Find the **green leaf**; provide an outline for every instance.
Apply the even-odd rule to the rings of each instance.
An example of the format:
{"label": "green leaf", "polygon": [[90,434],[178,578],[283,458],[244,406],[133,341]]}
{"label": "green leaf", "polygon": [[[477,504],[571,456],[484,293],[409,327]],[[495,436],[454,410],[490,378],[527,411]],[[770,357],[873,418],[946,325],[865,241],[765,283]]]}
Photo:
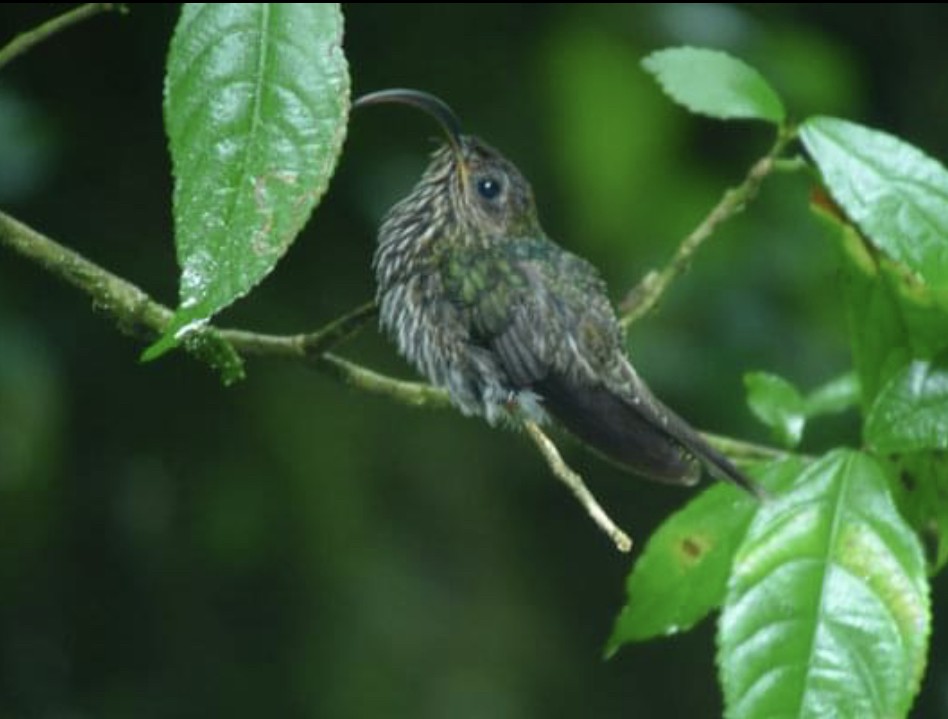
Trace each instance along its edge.
{"label": "green leaf", "polygon": [[804,399],[795,387],[784,379],[776,375],[764,372],[750,372],[745,375],[744,380],[748,395],[748,403],[754,415],[773,430],[779,442],[790,448],[799,444],[806,420]]}
{"label": "green leaf", "polygon": [[838,449],[807,468],[793,489],[764,506],[755,518],[736,557],[719,626],[719,664],[728,716],[734,719],[769,717],[905,717],[923,675],[930,624],[929,593],[921,547],[893,504],[883,469],[869,455]]}
{"label": "green leaf", "polygon": [[805,415],[809,418],[826,414],[835,414],[846,410],[858,404],[860,396],[860,387],[858,378],[854,372],[846,372],[814,390],[804,398]]}
{"label": "green leaf", "polygon": [[183,335],[207,322],[211,316],[247,293],[271,271],[298,234],[328,186],[344,138],[349,102],[349,78],[341,45],[343,25],[339,4],[222,3],[185,5],[172,40],[167,65],[164,108],[175,182],[173,207],[178,260],[181,267],[180,307],[163,337],[144,354],[148,360],[175,346]]}
{"label": "green leaf", "polygon": [[744,380],[748,395],[748,404],[754,415],[772,429],[777,441],[789,447],[796,447],[801,440],[806,421],[819,415],[840,412],[857,404],[860,396],[858,379],[853,372],[845,373],[804,396],[788,381],[776,375],[764,372],[751,372],[746,374]]}
{"label": "green leaf", "polygon": [[[716,484],[703,492],[664,522],[650,538],[627,581],[627,602],[617,619],[605,652],[610,656],[623,644],[687,630],[720,605],[723,599],[733,556],[747,528],[760,505],[757,500],[729,485]],[[774,493],[788,486],[802,470],[803,464],[798,458],[771,463],[752,473],[760,483]]]}
{"label": "green leaf", "polygon": [[881,390],[866,417],[865,438],[868,444],[881,453],[910,452],[925,449],[948,449],[948,365],[943,360],[937,363],[918,360],[912,362],[892,378]]}
{"label": "green leaf", "polygon": [[786,114],[780,97],[757,71],[745,63],[721,51],[687,47],[680,47],[653,52],[642,60],[643,67],[656,77],[665,93],[673,100],[694,113],[721,119],[758,119],[780,124],[785,120]]}
{"label": "green leaf", "polygon": [[935,287],[948,288],[948,169],[913,146],[892,135],[843,120],[829,117],[812,117],[800,127],[800,137],[816,164],[832,197],[872,243]]}

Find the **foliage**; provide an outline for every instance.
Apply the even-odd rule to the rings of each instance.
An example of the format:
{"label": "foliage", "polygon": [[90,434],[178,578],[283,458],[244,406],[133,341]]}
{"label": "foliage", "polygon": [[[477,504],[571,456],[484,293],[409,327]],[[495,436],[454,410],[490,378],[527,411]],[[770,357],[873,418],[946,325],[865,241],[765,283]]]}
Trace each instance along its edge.
{"label": "foliage", "polygon": [[[926,569],[917,535],[907,520],[895,510],[882,459],[906,452],[934,452],[945,447],[944,371],[931,365],[930,337],[948,338],[948,314],[940,300],[948,248],[948,174],[938,162],[893,136],[838,119],[813,116],[799,125],[800,140],[837,206],[824,201],[836,226],[849,274],[858,274],[861,292],[845,294],[853,322],[854,355],[866,366],[885,360],[887,381],[862,380],[866,451],[831,450],[798,474],[789,490],[778,486],[759,468],[756,475],[775,490],[776,498],[758,509],[747,532],[746,508],[729,520],[715,517],[702,496],[671,517],[654,536],[629,580],[629,604],[617,626],[614,642],[668,633],[678,627],[679,616],[630,618],[634,607],[663,601],[646,577],[680,572],[671,558],[656,568],[649,559],[670,532],[700,536],[706,526],[726,523],[743,536],[723,546],[735,548],[725,596],[714,602],[703,598],[700,609],[723,606],[718,636],[720,668],[728,716],[905,716],[918,689],[925,659],[930,617]],[[724,70],[718,52],[705,58],[691,48],[654,54],[644,62],[672,98],[689,109],[721,118],[752,117],[782,123],[782,115],[731,111],[723,101],[711,110],[703,99],[721,85],[720,97],[736,93],[733,75],[748,72],[742,62]],[[775,375],[760,372],[747,375],[750,407],[789,447],[798,444],[810,409],[838,409],[853,392],[824,391],[808,403],[790,383]],[[901,323],[899,334],[863,315],[881,304],[893,306],[886,312],[898,313],[924,295],[927,312],[916,324]],[[936,470],[923,466],[916,471],[914,492],[929,492],[938,479]],[[739,107],[746,107],[762,94],[758,78]],[[880,303],[865,303],[866,294],[881,295]],[[779,132],[797,132],[781,123]]]}

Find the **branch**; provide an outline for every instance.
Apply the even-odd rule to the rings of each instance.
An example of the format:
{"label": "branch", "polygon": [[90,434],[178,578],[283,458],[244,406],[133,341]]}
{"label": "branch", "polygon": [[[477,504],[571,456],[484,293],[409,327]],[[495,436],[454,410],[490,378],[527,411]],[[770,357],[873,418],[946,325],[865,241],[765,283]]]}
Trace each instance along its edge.
{"label": "branch", "polygon": [[315,366],[344,383],[364,391],[382,395],[410,406],[432,408],[447,408],[451,406],[450,399],[444,391],[424,383],[400,380],[378,373],[347,360],[328,353],[320,357]]}
{"label": "branch", "polygon": [[88,3],[80,6],[47,21],[37,27],[19,34],[15,37],[0,50],[0,68],[52,36],[95,15],[112,10],[120,10],[124,7],[120,4],[100,3]]}
{"label": "branch", "polygon": [[[56,276],[90,296],[96,309],[104,310],[114,318],[120,331],[136,338],[160,336],[174,315],[171,309],[157,302],[135,285],[0,211],[0,244],[8,246],[23,256],[36,262]],[[375,303],[368,303],[312,333],[286,336],[279,336],[210,327],[204,330],[228,342],[241,354],[248,356],[265,356],[305,362],[358,389],[387,396],[413,406],[448,407],[447,394],[426,384],[404,381],[385,376],[328,353],[329,349],[351,336],[375,314]]]}
{"label": "branch", "polygon": [[237,329],[224,329],[216,331],[218,336],[228,342],[242,354],[248,356],[279,357],[313,363],[317,362],[327,351],[349,339],[371,319],[377,315],[377,307],[375,302],[367,302],[334,320],[315,332],[285,336],[266,335]]}
{"label": "branch", "polygon": [[785,163],[780,163],[780,156],[796,135],[792,130],[782,128],[769,152],[753,164],[740,184],[726,190],[717,204],[690,234],[681,242],[669,263],[660,271],[652,270],[629,292],[619,305],[621,326],[627,327],[649,313],[657,304],[672,282],[687,269],[692,257],[700,247],[714,232],[719,225],[739,213],[756,194],[765,178],[777,169],[785,169]]}
{"label": "branch", "polygon": [[94,263],[75,251],[36,231],[0,210],[0,244],[5,244],[23,256],[34,261],[45,269],[91,297],[95,308],[103,310],[114,317],[120,330],[125,334],[138,338],[144,334],[150,336],[163,330],[173,315],[172,310],[156,302],[138,287]]}

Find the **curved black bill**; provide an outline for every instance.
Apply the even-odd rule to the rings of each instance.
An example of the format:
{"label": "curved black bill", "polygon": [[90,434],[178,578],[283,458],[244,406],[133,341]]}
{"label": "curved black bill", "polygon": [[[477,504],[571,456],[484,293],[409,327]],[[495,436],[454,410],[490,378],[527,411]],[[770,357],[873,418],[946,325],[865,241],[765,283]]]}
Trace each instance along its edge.
{"label": "curved black bill", "polygon": [[353,103],[352,108],[358,108],[376,104],[391,103],[397,103],[409,105],[422,110],[430,115],[441,125],[449,140],[456,150],[460,148],[461,128],[459,120],[451,108],[441,99],[429,93],[411,89],[396,88],[378,91],[361,96]]}

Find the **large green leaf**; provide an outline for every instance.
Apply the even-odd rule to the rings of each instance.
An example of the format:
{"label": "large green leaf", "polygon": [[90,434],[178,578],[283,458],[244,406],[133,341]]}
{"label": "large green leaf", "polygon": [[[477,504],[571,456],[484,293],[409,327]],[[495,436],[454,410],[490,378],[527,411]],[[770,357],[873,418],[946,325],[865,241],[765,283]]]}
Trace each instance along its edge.
{"label": "large green leaf", "polygon": [[881,453],[911,452],[926,449],[948,449],[948,367],[943,359],[937,363],[917,359],[897,373],[880,391],[866,418],[864,434],[868,444]]}
{"label": "large green leaf", "polygon": [[829,117],[812,117],[800,127],[800,136],[807,150],[818,166],[829,192],[867,238],[891,257],[904,264],[930,285],[943,288],[948,287],[948,169],[913,146],[892,135],[843,120]]}
{"label": "large green leaf", "polygon": [[655,76],[664,91],[676,102],[692,112],[720,119],[759,119],[781,124],[786,115],[781,99],[769,84],[754,68],[724,52],[700,48],[680,47],[653,52],[642,60],[643,67]]}
{"label": "large green leaf", "polygon": [[883,470],[869,455],[839,449],[808,467],[793,489],[767,504],[755,518],[736,557],[719,626],[719,661],[727,713],[733,719],[768,717],[905,717],[922,677],[930,628],[929,593],[920,543],[894,507]]}
{"label": "large green leaf", "polygon": [[[618,617],[606,651],[610,656],[623,644],[687,630],[720,605],[723,599],[733,556],[760,505],[758,501],[730,485],[718,484],[706,490],[669,518],[653,533],[627,581],[627,602]],[[753,473],[756,479],[771,492],[775,493],[790,485],[803,468],[802,460],[790,459],[770,464]]]}
{"label": "large green leaf", "polygon": [[173,37],[167,63],[164,110],[175,181],[173,209],[178,260],[181,267],[180,306],[164,336],[145,353],[148,359],[174,346],[181,337],[248,292],[270,272],[298,234],[327,187],[344,138],[349,99],[349,81],[342,47],[343,18],[337,4],[222,3],[185,5]]}

